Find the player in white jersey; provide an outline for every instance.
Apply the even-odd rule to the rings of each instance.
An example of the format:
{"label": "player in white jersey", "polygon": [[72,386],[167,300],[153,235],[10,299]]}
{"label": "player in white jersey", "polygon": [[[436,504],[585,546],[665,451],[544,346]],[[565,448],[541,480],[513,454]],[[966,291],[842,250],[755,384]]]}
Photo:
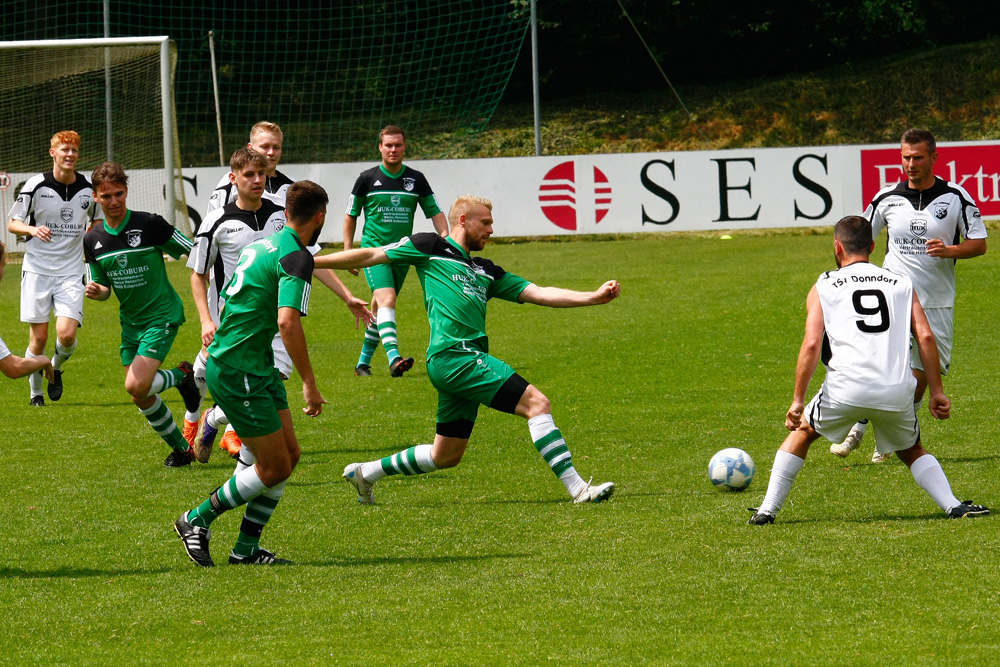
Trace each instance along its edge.
{"label": "player in white jersey", "polygon": [[[868,263],[873,246],[871,222],[860,216],[847,216],[836,224],[834,247],[838,270],[822,274],[808,295],[805,334],[798,358],[793,400],[786,414],[785,426],[790,432],[777,452],[764,501],[747,523],[755,525],[772,524],[788,495],[812,442],[822,436],[839,443],[859,418],[869,419],[875,429],[878,452],[895,452],[910,470],[915,480],[950,518],[989,515],[988,508],[957,500],[938,461],[922,447],[918,420],[911,404],[916,381],[909,369],[909,341],[911,330],[926,370],[930,414],[941,420],[950,417],[950,401],[943,391],[936,344],[929,324],[909,278]],[[821,355],[828,371],[820,389],[806,407],[804,397]]]}
{"label": "player in white jersey", "polygon": [[[240,253],[251,242],[270,236],[283,228],[286,222],[283,195],[279,203],[263,197],[267,165],[267,157],[248,148],[240,148],[232,155],[230,177],[237,195],[236,201],[209,213],[200,225],[187,266],[192,269],[191,284],[202,327],[201,336],[203,347],[194,364],[196,381],[203,396],[205,392],[206,349],[213,339],[224,303],[222,291],[235,271]],[[183,432],[195,449],[196,456],[202,463],[209,459],[217,429],[222,425],[228,426],[219,446],[235,457],[245,449],[220,408],[186,414]],[[355,316],[368,322],[371,316],[364,301],[353,296],[331,270],[322,270],[315,273],[316,277],[342,299]],[[286,381],[292,374],[293,362],[278,334],[273,341],[275,366]],[[308,248],[314,255],[319,249],[319,245]],[[251,458],[248,451],[244,458]]]}
{"label": "player in white jersey", "polygon": [[[55,402],[63,394],[62,366],[77,346],[77,330],[83,320],[84,279],[83,236],[93,221],[101,217],[99,208],[94,201],[89,178],[75,171],[81,142],[79,135],[73,131],[60,131],[51,138],[49,153],[54,164],[51,171],[34,176],[25,183],[9,213],[8,231],[27,238],[22,268],[20,320],[29,324],[29,344],[25,355],[28,359],[44,355],[48,337],[50,314],[55,313],[57,338],[53,360],[54,375],[48,385],[48,397]],[[44,406],[40,374],[31,374],[29,378],[30,405]]]}
{"label": "player in white jersey", "polygon": [[[283,208],[287,189],[295,181],[276,169],[282,156],[283,133],[278,125],[269,121],[260,121],[251,128],[249,141],[247,147],[265,156],[267,160],[266,175],[262,197],[273,201]],[[212,194],[207,207],[207,214],[236,201],[238,194],[235,184],[230,180],[231,173],[222,177]]]}
{"label": "player in white jersey", "polygon": [[[53,376],[53,371],[51,363],[45,355],[39,355],[32,358],[23,358],[12,354],[2,339],[0,337],[0,373],[11,379],[17,379],[36,372],[42,372],[51,383]],[[6,263],[6,247],[0,242],[0,280],[2,280]]]}
{"label": "player in white jersey", "polygon": [[[925,130],[910,129],[902,135],[902,165],[908,179],[879,191],[863,215],[871,222],[875,238],[884,228],[887,233],[887,252],[883,267],[909,277],[924,309],[937,343],[941,374],[946,375],[949,371],[953,342],[953,310],[955,298],[955,261],[985,254],[987,247],[987,232],[977,204],[961,186],[933,175],[933,167],[937,159],[936,142],[933,134]],[[914,410],[919,410],[927,384],[925,369],[913,345],[910,362],[917,383],[913,397]],[[853,428],[844,442],[831,445],[831,453],[844,457],[859,445],[867,425],[862,421]],[[872,462],[881,462],[892,456],[876,450]]]}

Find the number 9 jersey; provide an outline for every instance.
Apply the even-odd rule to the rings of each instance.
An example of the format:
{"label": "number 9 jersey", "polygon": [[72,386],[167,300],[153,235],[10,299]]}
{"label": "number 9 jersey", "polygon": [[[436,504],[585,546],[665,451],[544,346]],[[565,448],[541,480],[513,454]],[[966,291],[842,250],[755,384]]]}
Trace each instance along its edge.
{"label": "number 9 jersey", "polygon": [[913,287],[910,279],[867,262],[856,262],[834,271],[824,272],[817,281],[816,286],[823,313],[825,332],[822,358],[828,370],[821,392],[827,393],[830,401],[854,406],[896,411],[912,407],[916,381],[910,369],[910,335],[913,295]]}

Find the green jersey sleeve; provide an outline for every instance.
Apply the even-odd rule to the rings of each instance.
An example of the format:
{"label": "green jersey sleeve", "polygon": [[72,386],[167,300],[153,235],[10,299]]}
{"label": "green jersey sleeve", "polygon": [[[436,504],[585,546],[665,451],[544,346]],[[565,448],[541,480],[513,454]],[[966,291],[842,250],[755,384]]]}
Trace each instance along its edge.
{"label": "green jersey sleeve", "polygon": [[433,193],[431,193],[426,196],[421,198],[419,202],[420,207],[424,214],[428,219],[442,212]]}
{"label": "green jersey sleeve", "polygon": [[312,255],[306,250],[284,255],[279,263],[278,288],[278,307],[288,307],[297,309],[304,316],[308,314],[308,306],[311,290],[311,279],[314,262]]}
{"label": "green jersey sleeve", "polygon": [[183,255],[189,255],[192,249],[193,245],[192,241],[179,231],[173,228],[170,237],[163,243],[158,246],[161,250],[175,259],[179,258]]}
{"label": "green jersey sleeve", "polygon": [[531,282],[519,276],[505,271],[502,276],[492,282],[487,293],[487,298],[497,298],[508,301],[514,302],[518,302],[518,298],[521,293]]}

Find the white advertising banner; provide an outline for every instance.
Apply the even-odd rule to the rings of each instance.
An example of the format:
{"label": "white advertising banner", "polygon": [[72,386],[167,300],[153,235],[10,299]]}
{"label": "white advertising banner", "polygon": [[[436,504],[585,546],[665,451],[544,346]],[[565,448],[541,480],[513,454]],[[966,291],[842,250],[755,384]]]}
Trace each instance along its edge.
{"label": "white advertising banner", "polygon": [[[457,196],[469,193],[493,200],[496,236],[535,236],[674,231],[709,231],[753,228],[831,225],[844,215],[861,213],[878,189],[903,178],[898,145],[840,146],[568,156],[446,160],[416,160],[405,163],[425,173],[444,211]],[[979,204],[985,217],[1000,217],[1000,142],[956,142],[939,144],[935,174],[961,184]],[[325,242],[342,242],[342,221],[349,194],[359,173],[378,163],[372,162],[296,165],[281,165],[281,170],[296,180],[310,179],[325,187],[331,198],[327,222],[320,239]],[[193,229],[201,222],[210,194],[227,168],[184,168],[186,200]],[[11,174],[0,185],[0,201],[8,211],[15,191],[29,175]],[[415,231],[431,231],[431,224],[418,213]],[[129,206],[141,209],[150,203],[130,196]]]}

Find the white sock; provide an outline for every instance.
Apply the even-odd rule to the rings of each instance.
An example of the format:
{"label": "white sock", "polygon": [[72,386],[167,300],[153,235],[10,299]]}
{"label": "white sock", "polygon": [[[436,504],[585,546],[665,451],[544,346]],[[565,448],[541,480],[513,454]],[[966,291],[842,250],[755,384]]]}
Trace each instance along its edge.
{"label": "white sock", "polygon": [[242,444],[240,451],[238,455],[234,475],[238,474],[247,468],[253,466],[257,460],[255,456],[247,446],[246,444]]}
{"label": "white sock", "polygon": [[163,391],[167,383],[167,378],[163,377],[165,372],[158,370],[151,383],[150,389],[146,397],[157,395]]}
{"label": "white sock", "polygon": [[220,406],[216,405],[213,409],[212,415],[211,417],[215,423],[216,429],[220,426],[226,426],[226,431],[233,430],[229,420]]}
{"label": "white sock", "polygon": [[758,511],[767,514],[776,515],[783,505],[798,474],[804,464],[804,459],[780,449],[776,454],[774,464],[771,472],[765,497]]}
{"label": "white sock", "polygon": [[570,467],[559,476],[559,480],[563,483],[571,497],[575,499],[579,495],[582,490],[588,486],[588,482],[584,480],[577,472],[574,467]]}
{"label": "white sock", "polygon": [[932,454],[925,454],[917,459],[910,467],[910,471],[918,485],[927,492],[938,506],[946,512],[961,503],[953,493],[948,480],[940,464]]}
{"label": "white sock", "polygon": [[[251,466],[235,476],[237,490],[244,500],[248,501],[258,496],[267,488],[260,479],[255,466]],[[223,484],[218,493],[222,494],[227,485]]]}
{"label": "white sock", "polygon": [[857,432],[859,436],[863,438],[865,434],[869,424],[867,420],[857,422],[850,430]]}
{"label": "white sock", "polygon": [[207,359],[203,356],[204,352],[200,352],[196,357],[193,363],[194,381],[203,400],[207,392],[207,383],[206,379]]}
{"label": "white sock", "polygon": [[63,363],[68,360],[76,348],[78,342],[74,341],[71,347],[65,347],[57,340],[55,347],[55,354],[52,360],[53,368],[56,370],[60,370]]}
{"label": "white sock", "polygon": [[[41,372],[34,372],[29,375],[29,388],[31,397],[42,395],[42,376]],[[33,353],[28,349],[25,353],[25,358],[32,359],[42,355],[37,355]]]}

